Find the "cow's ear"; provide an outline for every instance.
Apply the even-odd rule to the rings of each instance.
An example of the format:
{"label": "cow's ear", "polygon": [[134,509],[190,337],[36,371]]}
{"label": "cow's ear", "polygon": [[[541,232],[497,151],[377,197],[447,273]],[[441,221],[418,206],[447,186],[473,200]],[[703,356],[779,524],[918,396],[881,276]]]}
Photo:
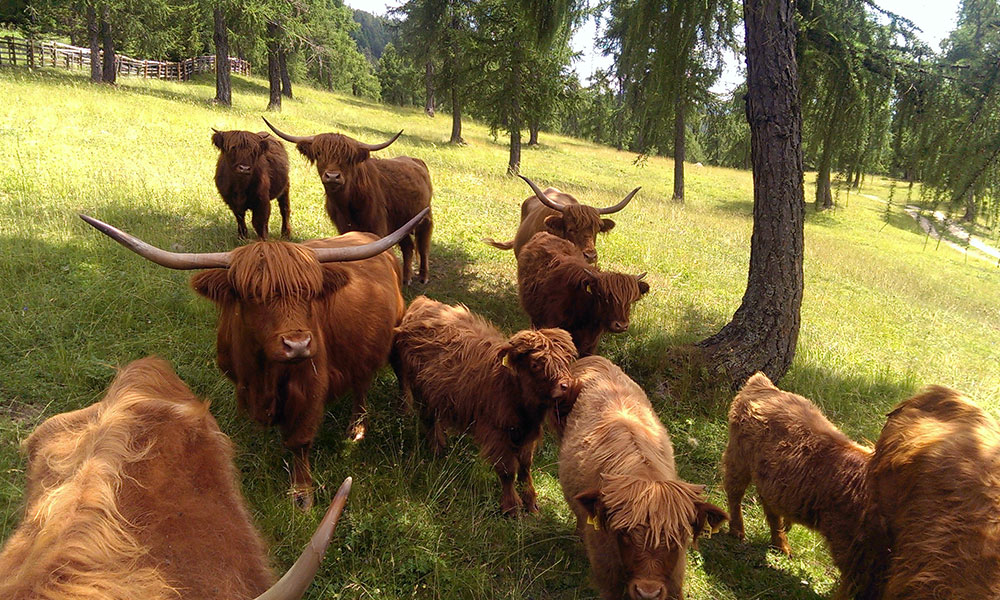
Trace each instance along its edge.
{"label": "cow's ear", "polygon": [[352,159],[353,164],[358,164],[367,160],[370,156],[370,152],[367,148],[358,148],[356,149]]}
{"label": "cow's ear", "polygon": [[228,271],[225,269],[209,269],[193,276],[191,280],[191,286],[198,294],[218,304],[223,304],[235,300],[236,294],[234,289],[228,278]]}
{"label": "cow's ear", "polygon": [[349,283],[349,277],[343,269],[339,268],[323,268],[323,294],[332,294],[338,291]]}
{"label": "cow's ear", "polygon": [[601,219],[601,223],[600,230],[601,233],[606,233],[611,231],[615,226],[615,221],[608,219]]}
{"label": "cow's ear", "polygon": [[263,134],[259,134],[259,151],[262,153],[266,153],[268,149],[269,145],[269,135],[265,133],[261,133]]}
{"label": "cow's ear", "polygon": [[549,232],[559,237],[564,237],[565,227],[565,221],[561,215],[549,215],[544,219],[544,223]]}
{"label": "cow's ear", "polygon": [[587,490],[576,495],[574,499],[586,510],[591,520],[596,520],[601,509],[600,491],[597,488]]}
{"label": "cow's ear", "polygon": [[597,282],[597,276],[592,272],[586,269],[581,276],[579,284],[580,289],[589,294],[593,294],[593,287]]}
{"label": "cow's ear", "polygon": [[640,295],[644,295],[649,292],[650,288],[649,284],[645,281],[638,281],[638,286],[640,293]]}
{"label": "cow's ear", "polygon": [[224,150],[224,136],[223,132],[215,131],[212,137],[212,143],[220,150]]}
{"label": "cow's ear", "polygon": [[296,147],[300,153],[308,159],[311,163],[315,163],[316,159],[316,156],[313,150],[313,143],[310,141],[301,141],[296,144]]}
{"label": "cow's ear", "polygon": [[702,534],[709,536],[714,533],[717,533],[723,524],[730,519],[727,512],[711,503],[695,501],[696,517],[692,524],[694,537],[696,538]]}

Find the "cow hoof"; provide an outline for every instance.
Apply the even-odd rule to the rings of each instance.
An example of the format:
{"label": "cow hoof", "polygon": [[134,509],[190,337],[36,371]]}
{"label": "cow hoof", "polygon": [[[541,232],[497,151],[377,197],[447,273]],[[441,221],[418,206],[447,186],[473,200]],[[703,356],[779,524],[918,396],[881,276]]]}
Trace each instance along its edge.
{"label": "cow hoof", "polygon": [[357,422],[352,424],[348,427],[347,434],[348,437],[351,441],[358,442],[364,439],[366,432],[366,426],[364,422]]}
{"label": "cow hoof", "polygon": [[738,530],[734,530],[730,527],[729,534],[735,537],[742,542],[745,541],[745,535],[742,529]]}
{"label": "cow hoof", "polygon": [[314,504],[314,495],[311,487],[306,487],[302,488],[293,488],[291,491],[294,505],[300,510],[304,512],[311,510]]}
{"label": "cow hoof", "polygon": [[427,284],[429,280],[429,276],[425,275],[420,276],[419,282],[422,284]]}
{"label": "cow hoof", "polygon": [[404,278],[402,282],[404,286],[408,286],[412,285],[412,277],[408,277],[410,278]]}

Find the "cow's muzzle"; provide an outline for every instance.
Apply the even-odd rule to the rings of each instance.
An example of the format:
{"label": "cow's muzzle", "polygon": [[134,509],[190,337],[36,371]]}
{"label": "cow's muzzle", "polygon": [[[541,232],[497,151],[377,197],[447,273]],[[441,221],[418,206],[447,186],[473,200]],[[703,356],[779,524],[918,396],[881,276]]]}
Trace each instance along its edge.
{"label": "cow's muzzle", "polygon": [[342,186],[344,183],[343,175],[339,172],[325,171],[321,176],[321,182],[325,185],[338,186]]}
{"label": "cow's muzzle", "polygon": [[629,587],[630,597],[636,600],[666,600],[667,596],[667,590],[661,583],[650,581],[633,581]]}
{"label": "cow's muzzle", "polygon": [[618,320],[612,322],[609,326],[609,330],[614,333],[621,333],[627,330],[629,326],[629,321],[624,321]]}
{"label": "cow's muzzle", "polygon": [[293,361],[306,359],[314,357],[315,352],[310,333],[295,333],[281,336],[283,356],[287,360]]}
{"label": "cow's muzzle", "polygon": [[245,175],[249,175],[252,171],[251,166],[243,164],[238,164],[240,165],[236,165],[235,170],[237,174]]}

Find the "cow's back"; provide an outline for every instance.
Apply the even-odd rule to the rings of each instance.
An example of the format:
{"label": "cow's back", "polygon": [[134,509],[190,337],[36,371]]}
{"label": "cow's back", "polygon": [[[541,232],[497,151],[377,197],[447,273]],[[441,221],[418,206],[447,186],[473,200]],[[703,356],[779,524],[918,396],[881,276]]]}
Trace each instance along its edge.
{"label": "cow's back", "polygon": [[949,598],[955,600],[1000,598],[1000,462],[1000,427],[993,418],[956,392],[947,388],[935,386],[903,403],[891,413],[876,446],[869,470],[876,508],[888,525],[893,549],[885,595],[886,600]]}
{"label": "cow's back", "polygon": [[422,160],[407,156],[400,156],[389,159],[380,159],[370,158],[379,171],[388,222],[387,230],[381,234],[386,235],[402,226],[423,209],[430,205],[433,190],[428,168]]}
{"label": "cow's back", "polygon": [[266,132],[259,132],[258,135],[266,136],[267,142],[267,149],[265,153],[265,159],[268,171],[269,189],[269,198],[275,199],[289,188],[289,159],[284,145],[275,137]]}

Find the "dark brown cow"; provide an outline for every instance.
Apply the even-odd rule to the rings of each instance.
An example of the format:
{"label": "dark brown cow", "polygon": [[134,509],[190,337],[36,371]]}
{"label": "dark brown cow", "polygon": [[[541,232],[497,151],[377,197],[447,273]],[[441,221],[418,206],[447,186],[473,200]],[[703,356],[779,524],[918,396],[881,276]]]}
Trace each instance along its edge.
{"label": "dark brown cow", "polygon": [[425,216],[426,209],[395,233],[380,240],[370,233],[354,232],[342,236],[297,244],[285,242],[255,242],[222,254],[179,254],[162,251],[95,219],[83,218],[106,234],[155,263],[175,269],[210,269],[191,278],[194,290],[218,305],[217,361],[221,370],[235,383],[238,405],[260,424],[279,426],[286,447],[293,452],[292,489],[297,502],[306,509],[313,505],[308,453],[323,417],[325,404],[351,389],[355,401],[348,433],[356,440],[363,438],[367,424],[365,397],[376,371],[388,361],[393,331],[405,312],[400,288],[398,261],[389,250]]}
{"label": "dark brown cow", "polygon": [[543,191],[527,177],[521,176],[529,185],[536,194],[525,199],[521,207],[521,223],[514,239],[507,242],[497,242],[490,238],[483,238],[484,242],[499,249],[508,250],[513,248],[516,258],[520,255],[521,249],[537,232],[545,231],[568,240],[581,252],[588,263],[596,263],[598,256],[595,245],[596,234],[609,232],[615,225],[614,221],[600,216],[621,211],[641,188],[637,187],[615,206],[599,209],[579,203],[574,197],[555,188],[550,187]]}
{"label": "dark brown cow", "polygon": [[575,362],[571,372],[579,393],[566,422],[559,453],[559,479],[565,498],[577,519],[576,531],[583,541],[591,566],[591,576],[603,600],[619,600],[626,595],[633,600],[682,600],[687,544],[707,530],[717,531],[728,517],[724,510],[703,500],[704,487],[678,479],[670,437],[641,388],[616,366],[602,357],[587,357]]}
{"label": "dark brown cow", "polygon": [[218,191],[235,216],[238,227],[238,234],[242,239],[247,236],[245,214],[248,209],[252,214],[252,225],[259,238],[267,239],[271,199],[277,198],[282,221],[281,234],[285,237],[291,236],[289,194],[289,167],[287,154],[281,142],[266,132],[254,133],[247,131],[218,131],[213,129],[212,143],[221,151],[217,164],[215,180]]}
{"label": "dark brown cow", "polygon": [[883,600],[980,600],[1000,598],[1000,426],[995,419],[956,391],[940,386],[933,386],[902,403],[890,414],[878,440],[869,467],[869,477],[876,511],[888,525],[891,552]]}
{"label": "dark brown cow", "polygon": [[614,272],[604,272],[586,262],[574,245],[569,241],[546,232],[538,232],[523,248],[518,257],[518,282],[521,305],[529,316],[534,327],[559,327],[569,331],[581,356],[593,354],[604,331],[620,333],[628,330],[631,306],[649,291],[649,284],[642,280],[644,274],[636,276]]}
{"label": "dark brown cow", "polygon": [[[569,366],[577,355],[567,332],[556,329],[522,331],[507,339],[493,326],[461,305],[451,306],[420,296],[413,301],[396,332],[391,361],[405,395],[411,405],[416,404],[431,447],[437,455],[445,447],[447,427],[459,432],[470,431],[480,448],[481,454],[496,471],[502,486],[501,511],[511,517],[521,508],[529,512],[538,512],[531,474],[534,448],[541,434],[542,422],[554,406],[555,401],[570,392]],[[522,487],[520,497],[514,492],[514,476]]]}
{"label": "dark brown cow", "polygon": [[264,543],[255,528],[240,491],[230,439],[220,431],[206,404],[198,400],[163,360],[148,357],[122,368],[103,400],[87,408],[54,416],[38,427],[25,442],[28,457],[26,502],[23,520],[0,554],[0,598],[7,600],[225,600],[299,598],[313,579],[350,490],[350,478],[344,483],[305,553],[275,586]]}
{"label": "dark brown cow", "polygon": [[744,536],[741,502],[748,485],[754,484],[770,529],[772,546],[790,556],[791,551],[785,533],[792,523],[800,523],[821,533],[828,542],[831,556],[843,576],[836,597],[876,600],[878,596],[877,574],[872,574],[886,553],[885,536],[871,512],[866,472],[873,449],[856,444],[838,429],[806,398],[779,389],[761,372],[751,377],[733,400],[729,413],[729,441],[723,457],[724,481],[731,517],[730,532],[742,540]]}
{"label": "dark brown cow", "polygon": [[[326,211],[340,233],[355,231],[371,232],[381,237],[400,227],[423,209],[431,207],[432,186],[428,168],[422,160],[406,156],[384,159],[372,158],[369,153],[388,147],[401,135],[401,131],[388,141],[381,144],[366,144],[339,133],[326,133],[309,136],[295,136],[283,133],[264,119],[267,124],[279,137],[296,144],[298,149],[310,162],[315,163],[326,194]],[[433,225],[431,214],[426,217],[413,231],[420,263],[419,278],[421,283],[427,283],[430,242]],[[412,280],[412,264],[414,241],[407,235],[400,240],[403,262],[403,283],[409,285]]]}

